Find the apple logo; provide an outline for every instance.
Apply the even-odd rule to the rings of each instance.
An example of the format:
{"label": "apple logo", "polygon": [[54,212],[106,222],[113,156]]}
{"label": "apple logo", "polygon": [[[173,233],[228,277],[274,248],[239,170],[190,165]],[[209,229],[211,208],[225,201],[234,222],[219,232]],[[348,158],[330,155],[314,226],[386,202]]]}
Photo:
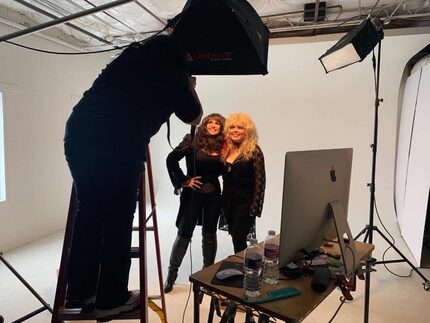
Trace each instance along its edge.
{"label": "apple logo", "polygon": [[330,171],[330,177],[332,182],[336,182],[336,175],[335,170],[333,165],[332,168]]}

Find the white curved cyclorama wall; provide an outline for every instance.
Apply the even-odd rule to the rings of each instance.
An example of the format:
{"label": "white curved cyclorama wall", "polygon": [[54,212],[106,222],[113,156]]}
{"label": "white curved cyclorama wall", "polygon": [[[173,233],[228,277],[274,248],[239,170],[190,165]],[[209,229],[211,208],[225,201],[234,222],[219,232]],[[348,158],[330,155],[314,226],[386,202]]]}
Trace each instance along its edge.
{"label": "white curved cyclorama wall", "polygon": [[422,266],[422,251],[425,225],[428,205],[430,181],[430,147],[429,143],[430,133],[430,66],[429,64],[415,71],[406,81],[404,95],[398,141],[395,196],[399,226],[404,239],[418,263]]}

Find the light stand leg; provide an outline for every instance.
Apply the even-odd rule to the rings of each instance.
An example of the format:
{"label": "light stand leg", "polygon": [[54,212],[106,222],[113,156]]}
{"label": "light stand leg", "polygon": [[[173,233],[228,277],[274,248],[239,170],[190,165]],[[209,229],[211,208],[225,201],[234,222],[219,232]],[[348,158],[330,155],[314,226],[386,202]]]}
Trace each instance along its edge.
{"label": "light stand leg", "polygon": [[370,297],[370,282],[372,266],[376,264],[381,264],[393,262],[407,262],[411,267],[424,281],[423,285],[425,290],[428,291],[430,287],[430,282],[400,251],[374,224],[375,185],[376,164],[377,156],[378,117],[379,106],[382,101],[379,97],[380,61],[381,63],[381,41],[378,42],[378,56],[377,63],[373,54],[373,68],[375,72],[375,94],[376,92],[375,103],[374,132],[372,148],[372,168],[371,181],[368,185],[370,189],[370,199],[369,222],[363,230],[359,233],[355,239],[359,238],[361,235],[365,234],[364,241],[373,244],[373,231],[375,231],[381,235],[386,241],[402,258],[402,260],[388,261],[369,261],[366,263],[365,286],[364,322],[369,323]]}
{"label": "light stand leg", "polygon": [[407,262],[410,267],[421,277],[424,281],[423,285],[425,290],[428,290],[429,282],[429,280],[411,263],[406,257],[389,239],[376,227],[374,227],[374,230],[379,233],[380,236],[389,244],[391,248],[393,248],[402,259],[396,260],[380,261],[376,261],[375,264],[393,263],[402,262]]}
{"label": "light stand leg", "polygon": [[2,253],[0,251],[0,259],[5,265],[21,282],[43,305],[44,306],[26,315],[15,321],[13,322],[22,322],[36,315],[45,310],[48,310],[52,315],[52,309],[49,304],[46,303],[43,299],[28,283],[9,263],[5,260]]}

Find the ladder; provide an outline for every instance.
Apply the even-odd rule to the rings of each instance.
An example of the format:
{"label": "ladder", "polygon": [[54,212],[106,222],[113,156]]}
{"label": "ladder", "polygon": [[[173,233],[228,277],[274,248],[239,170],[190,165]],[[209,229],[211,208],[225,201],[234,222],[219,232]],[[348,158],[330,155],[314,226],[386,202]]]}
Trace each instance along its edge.
{"label": "ladder", "polygon": [[[139,239],[139,247],[131,247],[131,258],[139,258],[139,278],[141,297],[141,303],[138,309],[118,315],[114,320],[125,319],[140,319],[140,323],[147,323],[148,319],[148,307],[154,311],[159,316],[161,323],[167,323],[167,319],[165,297],[163,287],[162,267],[161,260],[156,209],[151,161],[149,147],[147,147],[146,168],[150,196],[151,210],[149,215],[146,214],[146,205],[145,201],[146,184],[145,171],[141,173],[140,178],[138,197],[138,227],[133,227],[133,231],[138,231]],[[66,226],[61,259],[51,323],[60,323],[64,321],[85,320],[96,320],[93,316],[91,312],[86,312],[80,308],[76,309],[68,309],[64,308],[68,276],[69,258],[72,234],[72,229],[75,215],[76,201],[76,194],[73,187],[71,195]],[[148,296],[146,263],[147,255],[147,231],[152,231],[154,235],[160,295]],[[160,306],[154,301],[160,300]]]}

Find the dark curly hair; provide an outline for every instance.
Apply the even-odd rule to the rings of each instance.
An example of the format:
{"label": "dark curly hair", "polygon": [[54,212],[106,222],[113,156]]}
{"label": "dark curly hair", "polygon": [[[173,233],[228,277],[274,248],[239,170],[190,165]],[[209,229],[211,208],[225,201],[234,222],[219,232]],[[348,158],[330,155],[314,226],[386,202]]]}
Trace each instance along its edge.
{"label": "dark curly hair", "polygon": [[[195,148],[201,148],[204,152],[209,154],[213,153],[217,153],[219,154],[224,143],[224,138],[223,129],[224,131],[225,118],[221,115],[217,113],[213,113],[206,116],[198,127],[195,140]],[[216,135],[213,136],[208,133],[207,129],[207,125],[209,121],[214,119],[220,123],[220,132]]]}

